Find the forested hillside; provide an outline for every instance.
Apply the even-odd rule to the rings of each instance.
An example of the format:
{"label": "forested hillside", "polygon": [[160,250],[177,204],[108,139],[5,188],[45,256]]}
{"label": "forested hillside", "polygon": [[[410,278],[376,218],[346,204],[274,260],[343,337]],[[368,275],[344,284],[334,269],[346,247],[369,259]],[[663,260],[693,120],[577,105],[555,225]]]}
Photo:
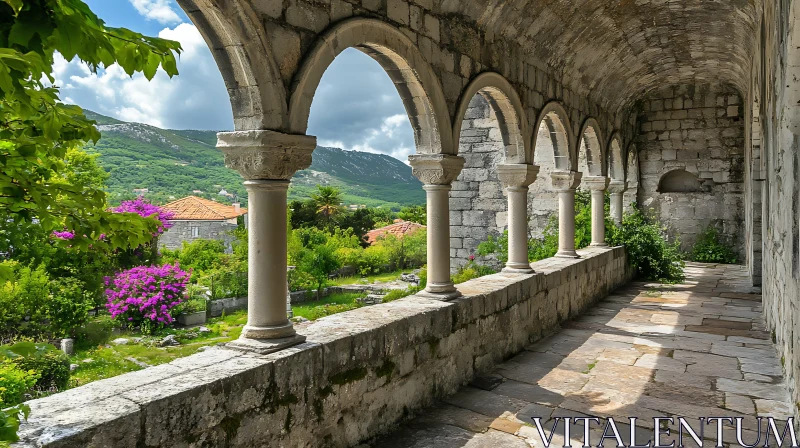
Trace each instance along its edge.
{"label": "forested hillside", "polygon": [[[222,154],[215,147],[217,134],[212,131],[180,130],[166,130],[143,124],[125,122],[88,111],[87,116],[97,121],[102,138],[96,145],[87,145],[87,151],[100,154],[99,162],[110,174],[108,186],[112,203],[137,196],[142,188],[148,190],[144,195],[153,201],[161,203],[192,194],[230,203],[235,197],[242,201],[247,199],[239,174],[224,167]],[[424,192],[419,181],[411,175],[411,168],[394,158],[385,155],[321,147],[314,151],[312,167],[295,175],[289,195],[291,200],[308,198],[318,184],[335,186],[343,192],[343,199],[346,205],[357,204],[394,207],[424,203]],[[222,189],[234,196],[228,197],[218,195]]]}

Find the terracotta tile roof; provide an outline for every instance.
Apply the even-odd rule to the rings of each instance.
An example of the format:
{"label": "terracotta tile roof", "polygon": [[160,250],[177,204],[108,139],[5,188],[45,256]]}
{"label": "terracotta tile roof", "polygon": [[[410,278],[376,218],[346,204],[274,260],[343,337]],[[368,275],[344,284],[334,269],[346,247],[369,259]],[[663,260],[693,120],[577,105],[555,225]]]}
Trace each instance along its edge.
{"label": "terracotta tile roof", "polygon": [[370,245],[379,239],[379,238],[389,234],[401,237],[415,232],[421,229],[425,229],[425,226],[413,222],[400,220],[396,220],[393,224],[366,232],[365,239]]}
{"label": "terracotta tile roof", "polygon": [[189,196],[166,204],[161,208],[174,212],[173,220],[224,220],[234,218],[243,215],[248,212],[245,208],[241,208],[237,211],[235,207],[222,204],[217,202],[194,196]]}

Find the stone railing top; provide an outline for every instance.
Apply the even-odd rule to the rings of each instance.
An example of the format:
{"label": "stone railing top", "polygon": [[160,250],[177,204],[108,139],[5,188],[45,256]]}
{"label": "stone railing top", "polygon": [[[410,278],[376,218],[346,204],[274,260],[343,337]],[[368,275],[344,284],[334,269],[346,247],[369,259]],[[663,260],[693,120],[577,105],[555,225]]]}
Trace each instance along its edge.
{"label": "stone railing top", "polygon": [[409,156],[409,161],[412,167],[412,174],[420,180],[424,185],[449,185],[456,179],[463,168],[465,163],[465,159],[459,156],[440,154],[414,154]]}
{"label": "stone railing top", "polygon": [[310,166],[312,161],[312,153],[316,146],[316,137],[304,135],[295,135],[266,130],[251,130],[247,131],[221,132],[217,134],[218,139],[217,148],[223,152],[226,167],[236,170],[245,180],[289,180],[296,171],[304,169]]}
{"label": "stone railing top", "polygon": [[527,187],[533,183],[536,180],[540,167],[538,166],[527,164],[501,164],[496,166],[499,179],[505,188],[515,188]]}
{"label": "stone railing top", "polygon": [[562,191],[575,190],[581,182],[582,176],[582,172],[568,171],[554,171],[551,173],[551,177],[553,188],[557,191]]}

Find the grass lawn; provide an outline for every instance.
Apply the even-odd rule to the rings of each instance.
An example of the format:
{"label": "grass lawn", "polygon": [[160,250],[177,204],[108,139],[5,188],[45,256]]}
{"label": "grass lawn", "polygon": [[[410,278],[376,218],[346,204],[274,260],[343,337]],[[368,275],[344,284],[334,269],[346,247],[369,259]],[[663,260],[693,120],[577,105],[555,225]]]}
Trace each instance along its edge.
{"label": "grass lawn", "polygon": [[328,286],[340,286],[354,284],[370,284],[378,282],[387,282],[397,280],[403,272],[409,272],[413,269],[400,270],[364,277],[359,276],[343,277],[333,279],[328,282]]}
{"label": "grass lawn", "polygon": [[[152,344],[136,343],[131,339],[144,336],[134,333],[124,333],[111,335],[110,331],[91,335],[84,342],[79,339],[75,354],[70,357],[71,363],[77,364],[78,368],[71,373],[70,387],[76,387],[94,381],[145,368],[144,364],[152,366],[170,362],[175,359],[193,354],[201,347],[230,341],[238,338],[247,319],[247,312],[242,311],[218,318],[211,319],[205,326],[211,331],[202,334],[193,329],[172,329],[166,330],[155,337],[145,338],[144,341],[159,341],[168,334],[174,334],[181,344],[173,347],[160,347]],[[115,338],[125,338],[131,340],[128,344],[106,346]],[[98,323],[107,319],[99,318]],[[103,325],[95,325],[98,329]]]}
{"label": "grass lawn", "polygon": [[[221,317],[210,319],[204,326],[211,331],[201,334],[195,329],[168,329],[153,337],[145,337],[141,334],[131,332],[113,333],[114,322],[106,316],[98,318],[87,326],[87,333],[78,337],[75,355],[70,356],[70,362],[79,366],[71,373],[70,388],[145,368],[145,364],[151,366],[167,363],[175,359],[193,354],[201,347],[227,342],[238,338],[247,320],[247,314],[244,310]],[[360,293],[333,294],[321,300],[309,302],[293,307],[294,316],[300,316],[312,320],[361,307],[355,300],[365,295]],[[173,347],[158,347],[157,342],[172,333],[181,344]],[[111,341],[118,338],[129,339],[129,343],[124,345],[110,345]],[[132,338],[143,338],[142,342],[136,343]]]}
{"label": "grass lawn", "polygon": [[362,293],[342,293],[340,294],[333,294],[317,301],[306,302],[292,307],[293,311],[295,317],[303,317],[310,320],[315,320],[330,315],[358,308],[364,305],[356,302],[356,299],[366,295]]}

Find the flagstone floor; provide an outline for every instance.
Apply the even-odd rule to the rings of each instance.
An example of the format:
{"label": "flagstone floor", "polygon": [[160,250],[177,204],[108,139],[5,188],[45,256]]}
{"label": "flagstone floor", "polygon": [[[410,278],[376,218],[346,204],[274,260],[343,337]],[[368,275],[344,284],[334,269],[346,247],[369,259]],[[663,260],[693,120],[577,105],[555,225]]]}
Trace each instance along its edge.
{"label": "flagstone floor", "polygon": [[[783,379],[781,362],[762,323],[760,290],[749,286],[745,267],[689,263],[686,268],[686,281],[675,286],[634,282],[616,291],[579,318],[567,323],[559,333],[526,348],[523,352],[499,366],[492,374],[477,379],[452,396],[401,426],[393,433],[358,448],[543,447],[532,417],[541,417],[548,435],[555,416],[614,418],[625,444],[630,444],[628,417],[639,417],[635,439],[642,444],[653,438],[653,417],[683,416],[698,430],[698,417],[744,417],[744,442],[751,444],[757,439],[756,415],[784,420],[793,412]],[[583,426],[572,426],[571,445],[577,447],[583,444]],[[724,445],[736,444],[735,428],[726,424],[723,436]],[[705,428],[704,446],[715,446],[716,425]],[[603,430],[603,426],[590,424],[591,445],[595,447]],[[564,447],[563,428],[553,436],[552,446]],[[684,443],[688,446],[698,446],[687,436]],[[663,437],[662,442],[667,444],[675,438]],[[604,445],[615,447],[613,438]]]}

